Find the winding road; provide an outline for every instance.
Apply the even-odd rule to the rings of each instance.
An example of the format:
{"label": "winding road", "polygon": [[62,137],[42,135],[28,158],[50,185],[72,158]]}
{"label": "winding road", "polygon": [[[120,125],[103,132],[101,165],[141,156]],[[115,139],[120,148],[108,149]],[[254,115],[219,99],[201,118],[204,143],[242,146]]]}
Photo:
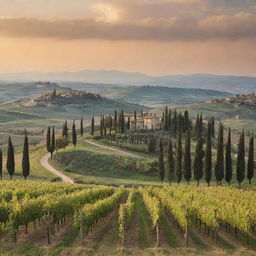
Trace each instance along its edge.
{"label": "winding road", "polygon": [[42,157],[40,161],[41,166],[42,166],[50,172],[59,177],[63,180],[63,182],[67,183],[74,184],[74,181],[70,178],[64,174],[60,171],[57,170],[49,164],[49,160],[51,156],[50,153],[48,153]]}
{"label": "winding road", "polygon": [[127,152],[123,150],[119,149],[106,145],[106,146],[92,141],[90,140],[85,140],[85,142],[98,147],[109,150],[115,152],[117,152],[119,154],[126,155],[124,156],[140,159],[144,159],[146,158],[138,154],[134,153]]}

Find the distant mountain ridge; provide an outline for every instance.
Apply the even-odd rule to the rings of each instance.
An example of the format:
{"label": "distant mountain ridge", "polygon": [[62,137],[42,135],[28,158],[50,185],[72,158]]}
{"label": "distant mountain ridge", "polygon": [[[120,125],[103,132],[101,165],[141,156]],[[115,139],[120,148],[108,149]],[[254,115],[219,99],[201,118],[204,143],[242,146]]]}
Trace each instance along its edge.
{"label": "distant mountain ridge", "polygon": [[68,82],[98,83],[124,85],[151,85],[156,86],[156,85],[168,87],[191,88],[210,89],[235,93],[250,93],[256,89],[256,77],[238,76],[226,76],[206,74],[178,75],[156,76],[151,76],[136,72],[126,72],[115,70],[82,70],[75,72],[38,72],[16,73],[0,73],[0,80],[7,81],[37,81]]}

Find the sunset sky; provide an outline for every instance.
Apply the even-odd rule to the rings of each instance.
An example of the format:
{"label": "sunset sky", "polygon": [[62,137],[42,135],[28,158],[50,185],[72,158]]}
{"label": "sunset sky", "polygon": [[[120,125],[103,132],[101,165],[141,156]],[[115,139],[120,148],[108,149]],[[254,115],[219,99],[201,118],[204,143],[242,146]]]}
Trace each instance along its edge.
{"label": "sunset sky", "polygon": [[0,17],[0,72],[47,71],[74,71],[84,69],[117,69],[125,71],[140,72],[153,75],[203,73],[209,73],[229,75],[247,75],[256,76],[256,0],[1,0]]}

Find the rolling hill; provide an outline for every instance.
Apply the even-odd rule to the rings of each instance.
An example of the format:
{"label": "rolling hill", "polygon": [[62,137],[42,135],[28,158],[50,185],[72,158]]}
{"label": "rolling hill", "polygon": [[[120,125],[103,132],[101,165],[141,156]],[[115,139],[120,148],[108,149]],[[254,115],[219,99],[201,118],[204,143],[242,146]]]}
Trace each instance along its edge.
{"label": "rolling hill", "polygon": [[105,86],[102,88],[96,87],[90,89],[91,91],[101,93],[107,97],[113,99],[117,99],[148,106],[155,107],[161,105],[177,105],[190,104],[207,100],[219,98],[224,98],[231,95],[230,93],[211,90],[197,89],[171,88],[160,86],[131,86],[125,87],[109,86]]}
{"label": "rolling hill", "polygon": [[115,70],[82,70],[75,72],[50,72],[46,73],[40,72],[16,73],[4,73],[0,74],[0,79],[4,81],[53,81],[72,82],[95,83],[126,85],[135,85],[137,86],[146,85],[171,87],[186,88],[191,88],[210,89],[234,93],[249,93],[256,89],[256,77],[236,76],[226,76],[206,74],[178,75],[156,76],[152,76],[137,72],[126,72]]}

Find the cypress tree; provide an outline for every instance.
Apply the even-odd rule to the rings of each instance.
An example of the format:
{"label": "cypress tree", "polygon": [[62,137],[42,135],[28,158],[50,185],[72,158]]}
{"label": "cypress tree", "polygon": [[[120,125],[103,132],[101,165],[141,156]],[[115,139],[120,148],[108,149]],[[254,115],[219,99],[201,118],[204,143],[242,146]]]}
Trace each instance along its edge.
{"label": "cypress tree", "polygon": [[117,132],[117,110],[115,110],[114,115],[114,125],[115,135]]}
{"label": "cypress tree", "polygon": [[244,129],[240,135],[240,137],[238,146],[237,163],[237,180],[240,186],[243,181],[245,177],[245,154],[244,137]]}
{"label": "cypress tree", "polygon": [[[223,126],[221,122],[219,124],[218,134],[217,145],[217,156],[215,166],[215,175],[217,183],[217,185],[221,185],[221,182],[224,177],[224,151],[223,146],[224,148],[223,141]],[[212,121],[211,123],[211,130],[212,128]],[[211,135],[212,137],[212,133],[211,131]]]}
{"label": "cypress tree", "polygon": [[154,153],[155,152],[156,144],[156,140],[154,136],[151,136],[149,140],[148,147],[148,152],[150,153]]}
{"label": "cypress tree", "polygon": [[80,134],[82,138],[83,136],[84,131],[83,122],[83,117],[81,117],[80,126]]}
{"label": "cypress tree", "polygon": [[100,123],[100,134],[102,138],[103,135],[103,121],[101,116]]}
{"label": "cypress tree", "polygon": [[[94,123],[94,115],[91,120],[91,134],[93,137],[94,133],[95,126]],[[104,119],[103,118],[103,120],[104,120]]]}
{"label": "cypress tree", "polygon": [[226,183],[227,181],[230,186],[230,182],[232,179],[232,174],[233,170],[232,169],[232,157],[231,152],[232,154],[231,149],[231,129],[229,128],[227,143],[226,147],[225,158],[225,168],[226,172],[225,177]]}
{"label": "cypress tree", "polygon": [[164,130],[167,131],[169,130],[169,122],[168,118],[169,116],[168,112],[168,108],[166,105],[164,115]]}
{"label": "cypress tree", "polygon": [[159,157],[159,174],[161,182],[163,182],[165,174],[164,165],[164,158],[163,145],[162,138],[160,138],[159,143],[159,152],[160,150]]}
{"label": "cypress tree", "polygon": [[215,137],[215,122],[214,117],[212,117],[211,122],[211,127],[212,125],[211,129],[212,133],[212,137]]}
{"label": "cypress tree", "polygon": [[112,117],[113,116],[109,115],[109,133],[111,137],[112,126],[113,120],[112,122]]}
{"label": "cypress tree", "polygon": [[46,139],[46,143],[47,151],[50,152],[51,152],[51,130],[50,125],[47,130]]}
{"label": "cypress tree", "polygon": [[199,125],[200,120],[199,119],[199,115],[197,114],[195,125],[195,134],[196,138],[200,138],[202,136],[199,136],[199,129],[200,123]]}
{"label": "cypress tree", "polygon": [[73,121],[72,130],[72,140],[74,147],[76,147],[77,141],[77,135],[76,130],[75,121]]}
{"label": "cypress tree", "polygon": [[135,109],[134,114],[134,128],[136,131],[137,125],[137,113]]}
{"label": "cypress tree", "polygon": [[203,140],[201,136],[198,140],[195,151],[194,168],[194,177],[197,182],[198,187],[199,185],[199,183],[203,176],[203,160],[204,156],[203,145]]}
{"label": "cypress tree", "polygon": [[52,132],[51,147],[50,154],[51,152],[51,157],[52,159],[52,155],[55,150],[56,146],[55,139],[55,130],[53,125]]}
{"label": "cypress tree", "polygon": [[185,142],[185,146],[184,159],[184,177],[188,184],[190,184],[189,183],[191,179],[191,146],[190,137],[190,133],[188,130]]}
{"label": "cypress tree", "polygon": [[62,136],[62,137],[66,137],[67,139],[68,135],[68,126],[67,121],[66,119],[63,125]]}
{"label": "cypress tree", "polygon": [[205,179],[208,185],[209,187],[210,185],[212,174],[212,160],[211,137],[211,123],[212,122],[208,121],[207,132],[206,146],[205,153]]}
{"label": "cypress tree", "polygon": [[170,108],[169,110],[168,118],[169,124],[168,125],[169,129],[170,133],[172,129],[172,113]]}
{"label": "cypress tree", "polygon": [[120,124],[120,133],[124,133],[125,131],[125,127],[124,114],[123,109],[120,113],[120,119],[119,117],[120,122],[119,120]]}
{"label": "cypress tree", "polygon": [[2,173],[3,169],[3,154],[1,148],[0,151],[0,177],[2,181],[2,179],[3,171]]}
{"label": "cypress tree", "polygon": [[25,134],[24,144],[23,148],[22,165],[22,170],[25,181],[26,179],[29,175],[30,171],[30,167],[29,152],[29,146],[27,134]]}
{"label": "cypress tree", "polygon": [[176,136],[177,133],[177,112],[175,108],[172,124],[173,122],[173,131]]}
{"label": "cypress tree", "polygon": [[190,126],[189,119],[189,115],[187,109],[184,113],[184,131],[188,132],[186,131],[188,131],[190,127],[188,126]]}
{"label": "cypress tree", "polygon": [[177,180],[178,183],[180,183],[182,178],[182,134],[180,128],[178,131],[176,142],[176,161],[175,168]]}
{"label": "cypress tree", "polygon": [[175,173],[175,165],[173,153],[173,149],[171,137],[169,139],[167,151],[167,161],[168,163],[167,176],[170,186],[171,184],[171,182],[174,181]]}
{"label": "cypress tree", "polygon": [[249,145],[249,149],[248,161],[247,172],[247,177],[249,181],[249,184],[251,184],[251,181],[254,175],[254,140],[253,133],[250,139]]}
{"label": "cypress tree", "polygon": [[15,165],[14,152],[14,148],[10,137],[9,135],[8,145],[7,158],[6,167],[11,179],[12,179],[12,177],[15,171]]}
{"label": "cypress tree", "polygon": [[127,125],[127,129],[129,132],[130,128],[130,116],[128,116]]}
{"label": "cypress tree", "polygon": [[[105,118],[103,114],[102,119],[102,134],[104,131],[104,135],[106,135],[105,130]],[[119,122],[118,123],[119,125]]]}

